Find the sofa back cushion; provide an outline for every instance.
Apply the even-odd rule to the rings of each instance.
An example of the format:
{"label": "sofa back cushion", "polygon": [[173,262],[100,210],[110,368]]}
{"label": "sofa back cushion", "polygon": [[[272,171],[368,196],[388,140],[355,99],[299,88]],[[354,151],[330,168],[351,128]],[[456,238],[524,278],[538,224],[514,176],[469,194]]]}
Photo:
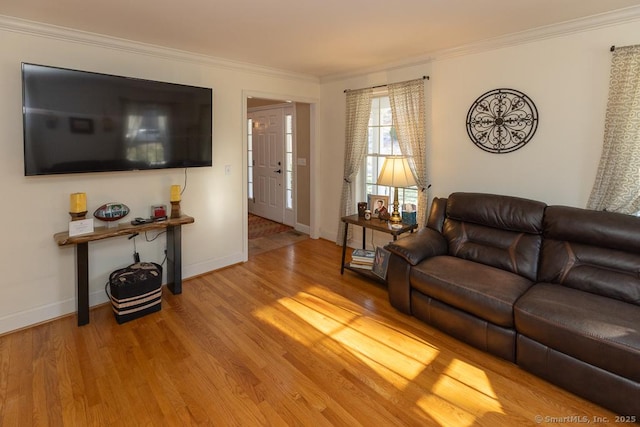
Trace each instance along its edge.
{"label": "sofa back cushion", "polygon": [[549,206],[546,211],[544,222],[544,240],[541,256],[539,281],[559,284],[573,288],[640,305],[640,218],[622,214],[560,206]]}
{"label": "sofa back cushion", "polygon": [[541,245],[542,224],[546,203],[516,197],[475,193],[452,193],[447,200],[446,215],[442,232],[448,242],[450,255],[488,265],[518,274],[531,280],[536,280],[539,256]]}
{"label": "sofa back cushion", "polygon": [[446,198],[439,198],[435,197],[432,201],[431,207],[426,226],[441,233],[442,233],[443,225],[445,217],[446,210],[447,200]]}

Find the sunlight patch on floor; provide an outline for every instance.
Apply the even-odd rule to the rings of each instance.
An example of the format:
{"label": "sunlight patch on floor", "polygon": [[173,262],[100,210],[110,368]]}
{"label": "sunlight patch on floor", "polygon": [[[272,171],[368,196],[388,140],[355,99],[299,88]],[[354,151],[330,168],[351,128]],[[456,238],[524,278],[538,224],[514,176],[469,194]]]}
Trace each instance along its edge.
{"label": "sunlight patch on floor", "polygon": [[487,376],[482,370],[458,359],[453,359],[443,374],[439,378],[432,388],[433,393],[451,403],[457,407],[469,413],[478,419],[488,412],[505,414]]}
{"label": "sunlight patch on floor", "polygon": [[453,359],[445,372],[446,375],[453,379],[464,383],[466,386],[471,387],[477,391],[493,399],[498,399],[490,381],[487,376],[486,372],[482,369],[467,363],[458,359]]}
{"label": "sunlight patch on floor", "polygon": [[[436,348],[414,340],[383,324],[353,311],[338,308],[310,294],[301,293],[295,298],[282,298],[277,302],[323,334],[339,343],[347,350],[386,380],[401,388],[414,379],[438,356],[439,352]],[[284,332],[291,330],[291,325],[279,325],[273,321],[278,317],[268,313],[273,307],[263,307],[255,312],[256,316],[270,323]],[[304,345],[313,345],[307,341]]]}
{"label": "sunlight patch on floor", "polygon": [[[416,403],[416,405],[441,426],[446,426],[455,425],[459,427],[464,427],[473,426],[476,421],[476,416],[470,413],[455,407],[454,408],[447,402],[437,395],[430,394],[422,396]],[[455,423],[451,422],[455,419]]]}
{"label": "sunlight patch on floor", "polygon": [[[280,298],[274,306],[260,307],[253,314],[309,347],[321,344],[323,339],[299,336],[295,331],[295,324],[281,314],[283,308],[341,346],[377,375],[363,377],[362,373],[353,373],[370,387],[391,400],[395,392],[416,393],[416,410],[421,410],[438,422],[450,422],[452,417],[459,421],[458,425],[469,426],[487,414],[500,414],[504,413],[487,375],[482,369],[455,358],[446,362],[444,369],[430,389],[431,393],[420,391],[421,374],[427,369],[435,369],[429,366],[437,360],[440,353],[438,349],[427,342],[383,323],[383,321],[368,317],[350,308],[351,301],[340,301],[342,297],[335,294],[299,292],[293,297]],[[461,388],[467,392],[460,393]]]}

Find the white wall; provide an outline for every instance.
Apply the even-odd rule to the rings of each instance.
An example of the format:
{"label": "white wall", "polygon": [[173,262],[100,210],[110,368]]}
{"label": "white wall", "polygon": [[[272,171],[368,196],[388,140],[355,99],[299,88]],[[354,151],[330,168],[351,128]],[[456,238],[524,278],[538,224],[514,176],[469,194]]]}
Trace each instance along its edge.
{"label": "white wall", "polygon": [[[423,64],[397,68],[361,76],[323,82],[321,89],[322,108],[320,126],[323,145],[319,168],[323,176],[320,205],[328,207],[319,223],[322,238],[335,239],[339,221],[339,201],[344,151],[344,88],[352,89],[430,76],[426,82],[428,145],[428,173],[432,187],[428,198],[445,197],[453,191],[473,191],[512,195],[542,200],[547,203],[585,207],[595,176],[601,152],[611,56],[610,45],[621,46],[640,43],[640,20],[614,25],[591,26],[589,30],[575,31],[575,27],[562,35],[491,49],[485,44],[462,55],[449,52]],[[510,88],[520,90],[532,98],[539,112],[539,127],[533,139],[521,149],[507,154],[491,154],[475,146],[467,136],[465,121],[470,105],[483,93],[496,88]]]}
{"label": "white wall", "polygon": [[[183,227],[183,272],[185,278],[241,261],[246,254],[244,241],[246,198],[244,165],[245,161],[243,114],[246,95],[318,103],[311,111],[319,117],[312,134],[312,234],[333,240],[337,235],[344,152],[344,90],[429,76],[426,86],[429,177],[433,185],[428,198],[447,195],[453,191],[482,191],[530,197],[552,203],[585,206],[593,181],[601,149],[610,59],[609,46],[639,43],[640,25],[637,20],[515,45],[456,56],[444,54],[431,61],[318,83],[315,79],[272,72],[110,39],[19,24],[0,18],[0,189],[5,207],[0,215],[4,228],[0,256],[0,333],[75,311],[75,272],[73,248],[57,248],[52,235],[68,227],[68,197],[71,192],[86,191],[91,212],[104,202],[121,201],[132,209],[131,217],[147,215],[150,204],[168,203],[169,185],[183,183],[183,170],[131,172],[34,177],[23,176],[20,62],[28,62],[209,87],[214,90],[214,167],[190,170],[182,210],[195,218],[197,223]],[[469,106],[482,92],[501,87],[510,87],[527,93],[538,106],[541,121],[536,136],[527,146],[513,153],[501,155],[489,154],[474,146],[466,134],[465,119]],[[90,243],[90,305],[106,301],[103,290],[109,272],[132,262],[133,244],[124,237]],[[147,244],[141,236],[136,240],[143,260],[160,261],[164,247],[164,237]],[[231,165],[231,175],[224,175],[224,165]]]}
{"label": "white wall", "polygon": [[[99,173],[37,177],[25,177],[23,171],[21,99],[21,61],[213,88],[214,108],[213,168],[190,168],[182,205],[183,212],[194,217],[196,222],[183,227],[183,276],[188,277],[242,261],[246,244],[243,240],[246,220],[242,210],[246,208],[244,127],[242,121],[245,94],[252,91],[278,95],[283,99],[313,100],[319,97],[318,79],[263,70],[136,44],[2,19],[0,23],[0,168],[0,186],[4,207],[0,212],[3,242],[0,252],[0,333],[76,311],[74,247],[58,248],[53,239],[54,234],[68,228],[69,193],[86,191],[90,214],[102,203],[113,201],[123,202],[132,209],[127,221],[137,216],[148,216],[150,204],[168,203],[170,184],[183,184],[184,170]],[[132,262],[133,244],[124,237],[89,243],[90,271],[90,305],[105,302],[104,285],[110,272]],[[161,262],[165,243],[164,236],[149,244],[142,235],[136,239],[142,260]],[[224,175],[224,165],[231,165],[231,175]]]}

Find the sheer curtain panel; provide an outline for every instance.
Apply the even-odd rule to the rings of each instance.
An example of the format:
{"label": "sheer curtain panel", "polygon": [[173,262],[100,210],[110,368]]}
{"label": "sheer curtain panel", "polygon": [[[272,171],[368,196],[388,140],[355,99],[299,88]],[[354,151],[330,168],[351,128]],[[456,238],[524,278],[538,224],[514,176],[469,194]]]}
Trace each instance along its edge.
{"label": "sheer curtain panel", "polygon": [[417,79],[405,82],[389,84],[388,89],[394,125],[401,151],[405,157],[406,156],[417,183],[418,189],[418,202],[417,221],[422,227],[426,222],[427,194],[426,147],[425,124],[424,79]]}
{"label": "sheer curtain panel", "polygon": [[[353,214],[357,212],[356,205],[354,198],[354,181],[363,162],[368,141],[368,127],[373,89],[369,88],[358,90],[351,90],[346,93],[346,116],[344,169],[340,205],[340,217]],[[336,244],[342,245],[345,224],[340,220]],[[351,240],[351,235],[349,235],[347,240]]]}
{"label": "sheer curtain panel", "polygon": [[587,207],[596,210],[604,210],[637,215],[640,210],[640,44],[635,46],[617,47],[613,53],[610,78],[609,95],[606,114],[603,148],[596,178]]}

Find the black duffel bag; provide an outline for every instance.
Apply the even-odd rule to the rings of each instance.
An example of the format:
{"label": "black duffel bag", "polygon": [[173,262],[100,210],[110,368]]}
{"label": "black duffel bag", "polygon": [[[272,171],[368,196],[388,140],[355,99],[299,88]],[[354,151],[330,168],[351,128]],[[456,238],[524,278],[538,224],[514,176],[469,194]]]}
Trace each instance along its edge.
{"label": "black duffel bag", "polygon": [[109,277],[107,294],[111,301],[116,320],[120,324],[130,321],[161,309],[162,281],[162,266],[155,263],[139,262],[112,272]]}

